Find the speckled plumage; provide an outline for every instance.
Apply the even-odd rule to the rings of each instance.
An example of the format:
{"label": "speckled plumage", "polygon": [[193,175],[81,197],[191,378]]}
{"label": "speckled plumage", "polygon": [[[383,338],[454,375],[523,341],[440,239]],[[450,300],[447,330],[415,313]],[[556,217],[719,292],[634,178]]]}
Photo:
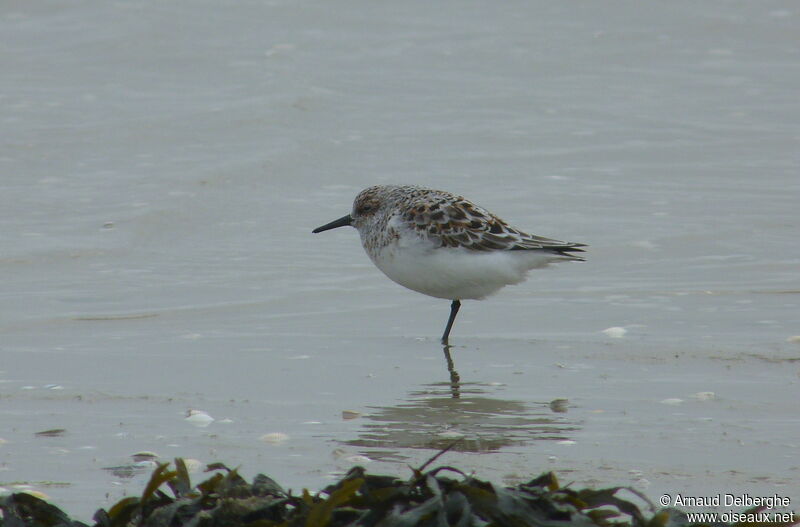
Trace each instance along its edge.
{"label": "speckled plumage", "polygon": [[392,280],[408,288],[431,296],[453,300],[451,317],[443,339],[445,343],[461,299],[482,299],[505,286],[523,281],[528,270],[559,261],[583,261],[572,253],[583,251],[584,244],[565,242],[529,234],[514,228],[492,213],[462,197],[447,192],[415,186],[378,185],[364,189],[356,197],[350,214],[313,231],[318,232],[350,224],[358,230],[364,248],[374,264]]}
{"label": "speckled plumage", "polygon": [[[415,186],[398,186],[386,185],[369,187],[358,194],[354,202],[352,216],[354,225],[362,235],[366,251],[380,249],[397,238],[397,225],[391,224],[393,220],[439,247],[460,248],[475,251],[512,250],[537,250],[550,251],[573,260],[582,260],[566,253],[581,252],[584,244],[564,242],[526,233],[511,227],[496,215],[460,196],[447,192]],[[373,203],[379,208],[362,219],[358,209]],[[371,215],[377,215],[376,219],[368,220]]]}

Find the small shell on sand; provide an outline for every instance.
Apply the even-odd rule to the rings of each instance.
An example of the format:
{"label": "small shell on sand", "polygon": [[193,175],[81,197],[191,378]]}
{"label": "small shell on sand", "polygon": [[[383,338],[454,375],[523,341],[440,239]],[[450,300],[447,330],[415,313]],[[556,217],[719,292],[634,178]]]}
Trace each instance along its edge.
{"label": "small shell on sand", "polygon": [[602,333],[609,337],[614,338],[621,338],[625,336],[627,332],[626,328],[616,326],[614,327],[610,327],[602,331]]}
{"label": "small shell on sand", "polygon": [[279,444],[288,441],[290,437],[287,434],[279,432],[275,432],[273,433],[268,433],[261,436],[260,439],[261,441],[272,444]]}
{"label": "small shell on sand", "polygon": [[350,463],[359,465],[369,463],[373,460],[366,456],[362,455],[353,455],[344,457],[344,460]]}
{"label": "small shell on sand", "polygon": [[190,423],[198,427],[206,427],[210,425],[214,420],[207,412],[200,410],[189,409],[186,414],[185,421]]}

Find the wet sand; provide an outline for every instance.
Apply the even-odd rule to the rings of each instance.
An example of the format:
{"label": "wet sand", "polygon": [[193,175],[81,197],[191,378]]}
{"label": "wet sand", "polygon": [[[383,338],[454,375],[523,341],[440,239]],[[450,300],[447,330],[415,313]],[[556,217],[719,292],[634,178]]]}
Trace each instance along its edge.
{"label": "wet sand", "polygon": [[[10,52],[0,59],[0,172],[0,271],[0,486],[10,492],[22,485],[44,492],[71,515],[86,521],[95,509],[141,491],[153,464],[131,459],[138,451],[239,465],[248,477],[263,471],[291,489],[319,488],[355,464],[403,477],[445,444],[464,438],[442,461],[498,482],[517,483],[549,469],[581,486],[633,485],[655,502],[662,493],[786,495],[798,502],[798,436],[800,248],[796,242],[800,120],[797,38],[800,14],[790,2],[724,2],[608,5],[527,3],[500,9],[493,3],[427,5],[272,3],[259,4],[177,3],[159,6],[88,1],[70,6],[48,3],[7,5],[0,10],[0,33]],[[549,268],[483,302],[465,302],[451,337],[451,371],[438,340],[447,317],[448,303],[403,290],[373,268],[351,229],[311,236],[311,229],[347,212],[358,189],[377,183],[416,183],[463,194],[524,230],[589,244],[588,261]]]}

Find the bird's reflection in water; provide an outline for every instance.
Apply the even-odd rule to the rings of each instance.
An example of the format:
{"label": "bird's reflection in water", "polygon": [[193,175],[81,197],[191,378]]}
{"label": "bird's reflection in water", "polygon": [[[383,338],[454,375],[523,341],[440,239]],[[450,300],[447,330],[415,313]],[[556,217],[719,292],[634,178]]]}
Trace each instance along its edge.
{"label": "bird's reflection in water", "polygon": [[441,449],[460,439],[453,450],[469,452],[495,452],[507,447],[523,445],[535,441],[562,440],[569,439],[571,433],[579,428],[577,423],[570,420],[562,407],[556,411],[548,402],[528,402],[495,398],[489,394],[497,387],[483,382],[461,382],[448,346],[444,346],[444,354],[450,380],[426,385],[409,393],[407,400],[394,406],[376,407],[363,417],[369,421],[364,424],[357,438],[342,443],[350,447],[367,448],[369,457],[386,461],[400,461],[406,458],[399,449]]}
{"label": "bird's reflection in water", "polygon": [[451,396],[455,399],[460,398],[460,377],[458,373],[455,369],[455,366],[450,353],[452,346],[445,344],[443,346],[443,350],[447,367],[450,377],[450,384]]}

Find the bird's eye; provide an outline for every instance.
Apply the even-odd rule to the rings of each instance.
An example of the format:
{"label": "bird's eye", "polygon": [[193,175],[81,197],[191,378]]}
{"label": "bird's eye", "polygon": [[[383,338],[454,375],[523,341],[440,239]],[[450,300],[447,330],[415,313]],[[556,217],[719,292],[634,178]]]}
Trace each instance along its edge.
{"label": "bird's eye", "polygon": [[368,204],[364,204],[359,208],[358,212],[361,214],[366,214],[372,211],[373,210],[373,206]]}

